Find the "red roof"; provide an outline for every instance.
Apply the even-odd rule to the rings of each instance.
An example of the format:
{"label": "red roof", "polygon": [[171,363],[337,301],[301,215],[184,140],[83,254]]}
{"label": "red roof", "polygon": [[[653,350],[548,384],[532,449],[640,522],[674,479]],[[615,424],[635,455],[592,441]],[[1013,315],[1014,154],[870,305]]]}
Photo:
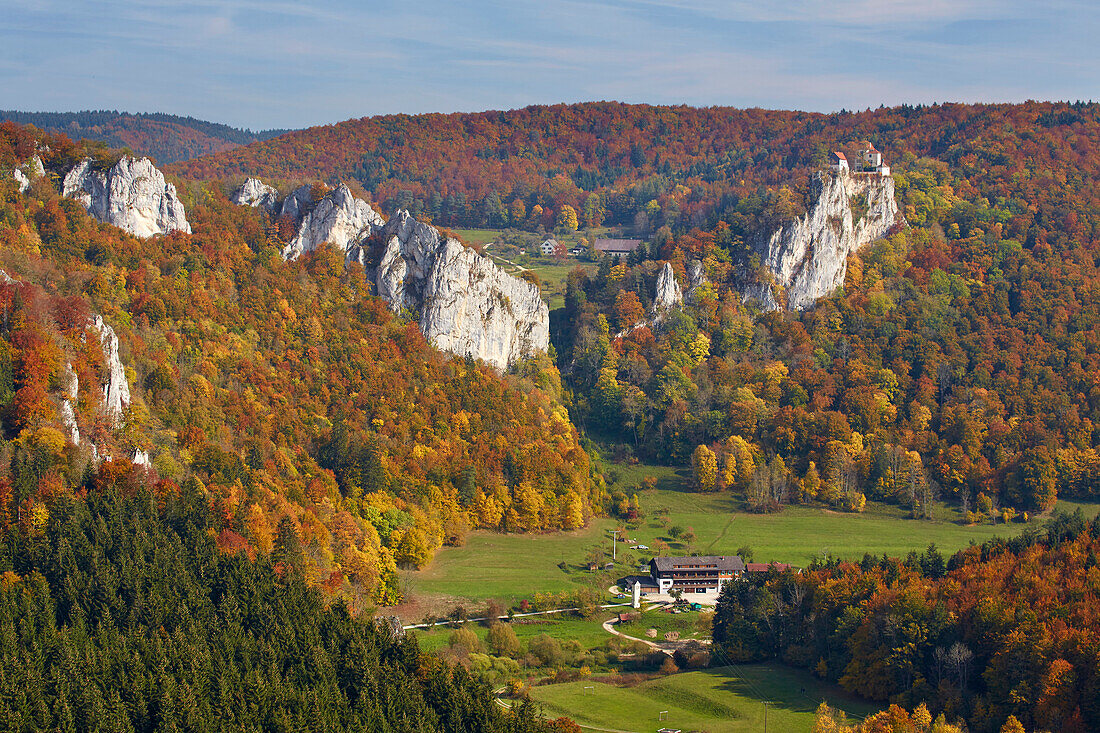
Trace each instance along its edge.
{"label": "red roof", "polygon": [[773,568],[779,571],[783,571],[791,569],[791,565],[787,563],[770,562],[772,563],[747,563],[746,568],[748,572],[766,572]]}
{"label": "red roof", "polygon": [[843,153],[834,151],[834,155],[840,160],[845,160],[846,162],[846,157]]}

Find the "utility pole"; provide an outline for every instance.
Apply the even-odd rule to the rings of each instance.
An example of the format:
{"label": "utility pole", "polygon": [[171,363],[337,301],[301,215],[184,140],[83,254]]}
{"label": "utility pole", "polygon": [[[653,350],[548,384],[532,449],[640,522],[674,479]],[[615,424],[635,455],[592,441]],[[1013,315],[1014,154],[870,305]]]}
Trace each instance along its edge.
{"label": "utility pole", "polygon": [[767,733],[767,712],[770,701],[763,701],[764,709],[764,733]]}

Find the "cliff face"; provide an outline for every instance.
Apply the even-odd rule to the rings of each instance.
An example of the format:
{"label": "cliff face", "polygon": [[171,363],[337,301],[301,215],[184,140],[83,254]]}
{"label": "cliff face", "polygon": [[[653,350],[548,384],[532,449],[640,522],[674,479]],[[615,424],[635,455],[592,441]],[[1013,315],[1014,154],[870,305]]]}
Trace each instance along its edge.
{"label": "cliff face", "polygon": [[119,341],[114,329],[97,313],[90,322],[90,329],[95,331],[99,338],[107,371],[106,379],[100,385],[102,390],[104,410],[112,426],[118,428],[121,424],[124,411],[129,405],[131,400],[129,386],[119,354]]}
{"label": "cliff face", "polygon": [[374,277],[378,295],[388,300],[395,311],[407,309],[420,315],[419,326],[425,337],[436,347],[454,354],[481,359],[500,369],[538,351],[546,350],[549,343],[549,323],[548,308],[535,285],[507,274],[490,261],[453,239],[441,239],[435,228],[417,221],[405,210],[394,214],[383,231],[384,248]]}
{"label": "cliff face", "polygon": [[173,231],[191,232],[184,208],[178,197],[174,185],[166,182],[162,174],[148,158],[136,159],[126,156],[106,172],[93,168],[91,159],[85,159],[71,170],[64,179],[63,195],[79,200],[88,211],[100,221],[112,224],[140,237],[148,237]]}
{"label": "cliff face", "polygon": [[312,194],[312,185],[306,184],[292,191],[284,200],[280,210],[280,216],[287,217],[294,220],[299,220],[313,207]]}
{"label": "cliff face", "polygon": [[230,199],[235,204],[253,207],[261,207],[270,212],[274,210],[277,201],[278,193],[276,189],[263,183],[259,178],[248,178],[244,184],[234,192]]}
{"label": "cliff face", "polygon": [[[438,230],[415,219],[408,211],[400,210],[387,222],[366,202],[356,198],[344,184],[339,186],[314,203],[309,185],[291,192],[281,206],[280,215],[301,219],[295,237],[283,247],[283,257],[291,261],[326,244],[343,253],[346,261],[371,266],[368,238],[380,233],[383,244],[377,266],[368,274],[374,282],[376,294],[388,301],[395,312],[408,311],[418,316],[420,330],[433,346],[457,355],[481,359],[502,370],[518,360],[549,347],[549,311],[536,286],[507,274],[490,261],[453,239],[441,238]],[[237,203],[248,204],[251,199],[243,187]]]}
{"label": "cliff face", "polygon": [[657,278],[654,299],[652,305],[651,317],[656,320],[662,319],[666,315],[674,308],[682,303],[683,298],[681,289],[675,278],[673,268],[669,262],[665,262]]}
{"label": "cliff face", "polygon": [[41,159],[36,153],[28,163],[20,167],[14,168],[13,175],[20,193],[24,193],[30,188],[32,181],[45,175],[45,170]]}
{"label": "cliff face", "polygon": [[[102,352],[104,371],[97,383],[103,400],[99,404],[109,426],[113,429],[122,428],[125,411],[131,404],[130,388],[119,352],[119,339],[113,328],[98,314],[93,314],[84,325],[83,333],[77,337],[81,349],[89,338],[98,340]],[[72,444],[80,446],[83,442],[75,406],[78,402],[80,386],[79,380],[71,362],[66,361],[58,378],[59,403],[58,418],[65,435]],[[22,286],[21,282],[10,277],[4,270],[0,269],[0,284]],[[111,459],[106,455],[101,455],[96,445],[87,440],[93,459],[97,462],[102,458]]]}
{"label": "cliff face", "polygon": [[[773,285],[761,284],[746,288],[745,297],[759,299],[767,309],[807,309],[819,298],[832,292],[843,283],[849,254],[886,235],[893,226],[905,224],[894,198],[894,182],[890,176],[817,173],[812,183],[815,202],[805,215],[760,238],[754,243],[763,264],[774,277]],[[854,222],[853,204],[867,211]]]}
{"label": "cliff face", "polygon": [[[283,248],[284,259],[296,259],[303,254],[314,251],[317,247],[326,242],[344,252],[348,259],[354,258],[349,249],[384,225],[383,218],[363,200],[355,198],[346,185],[342,184],[322,198],[302,219],[296,237]],[[287,200],[293,200],[295,210],[299,210],[301,204],[294,193]],[[287,213],[287,204],[284,203],[283,212]]]}

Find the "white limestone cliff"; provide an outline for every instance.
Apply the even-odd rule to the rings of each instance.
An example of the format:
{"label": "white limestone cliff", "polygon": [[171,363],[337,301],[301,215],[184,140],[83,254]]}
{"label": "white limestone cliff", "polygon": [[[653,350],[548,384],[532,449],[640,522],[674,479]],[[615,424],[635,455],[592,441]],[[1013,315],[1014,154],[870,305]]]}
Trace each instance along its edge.
{"label": "white limestone cliff", "polygon": [[23,172],[19,167],[13,170],[13,176],[20,193],[25,193],[31,187],[31,181]]}
{"label": "white limestone cliff", "polygon": [[13,176],[18,186],[19,192],[24,193],[29,189],[33,180],[45,176],[45,171],[43,163],[39,156],[35,153],[29,162],[20,167],[15,168],[13,172]]}
{"label": "white limestone cliff", "polygon": [[462,356],[481,359],[502,370],[520,359],[546,349],[549,343],[549,321],[548,308],[536,285],[507,274],[491,261],[453,239],[440,237],[437,229],[417,221],[408,211],[400,210],[390,219],[383,232],[383,250],[374,278],[378,295],[388,300],[393,311],[408,310],[419,315],[419,326],[426,339],[439,349]]}
{"label": "white limestone cliff", "polygon": [[62,389],[64,393],[60,410],[60,418],[69,441],[78,446],[80,445],[81,439],[73,403],[78,399],[79,384],[77,376],[70,363],[66,362],[62,376]]}
{"label": "white limestone cliff", "polygon": [[[849,254],[886,235],[893,227],[905,224],[894,198],[894,181],[889,175],[836,173],[818,173],[813,178],[812,189],[815,200],[804,216],[785,224],[754,242],[762,263],[772,275],[773,283],[757,283],[746,288],[744,297],[759,300],[769,311],[785,307],[792,310],[803,310],[812,306],[817,299],[834,291],[843,284]],[[854,222],[853,203],[867,210]]]}
{"label": "white limestone cliff", "polygon": [[675,278],[674,272],[670,263],[665,262],[663,267],[657,278],[654,298],[651,308],[651,315],[655,321],[662,318],[681,303],[683,299],[681,289]]}
{"label": "white limestone cliff", "polygon": [[[102,351],[106,373],[100,385],[103,401],[103,410],[113,428],[121,428],[124,411],[131,403],[130,389],[119,353],[119,340],[113,328],[105,322],[101,315],[95,313],[86,324],[86,330],[98,338]],[[68,441],[79,447],[82,442],[75,406],[79,398],[79,380],[71,362],[66,361],[59,379],[61,403],[58,416]],[[101,455],[96,445],[88,440],[93,462],[98,463],[101,459],[110,460],[110,455]],[[20,283],[0,268],[0,284],[15,285]],[[139,451],[134,456],[133,461],[140,464],[144,455],[144,465],[150,465],[148,454]]]}
{"label": "white limestone cliff", "polygon": [[229,200],[238,205],[249,206],[254,208],[261,207],[270,212],[275,209],[278,193],[274,187],[265,184],[258,178],[248,178],[244,184],[233,193]]}
{"label": "white limestone cliff", "polygon": [[384,225],[384,219],[365,201],[355,198],[346,185],[342,184],[323,197],[301,221],[297,234],[283,249],[283,257],[288,260],[296,259],[302,255],[313,251],[326,242],[341,251],[350,259],[357,258],[349,253],[349,249]]}
{"label": "white limestone cliff", "polygon": [[107,377],[101,385],[105,412],[113,427],[120,427],[124,411],[130,404],[130,391],[124,368],[119,355],[119,341],[114,329],[103,320],[102,316],[95,314],[90,323],[90,327],[98,334],[107,370]]}
{"label": "white limestone cliff", "polygon": [[289,218],[296,221],[302,218],[313,207],[312,192],[312,185],[306,184],[292,191],[284,200],[280,210],[280,216]]}
{"label": "white limestone cliff", "polygon": [[100,221],[112,224],[140,237],[149,237],[174,231],[192,232],[182,203],[178,197],[174,185],[166,182],[161,172],[146,158],[137,159],[125,156],[107,171],[96,169],[88,157],[66,174],[63,185],[63,195],[79,200],[88,211]]}

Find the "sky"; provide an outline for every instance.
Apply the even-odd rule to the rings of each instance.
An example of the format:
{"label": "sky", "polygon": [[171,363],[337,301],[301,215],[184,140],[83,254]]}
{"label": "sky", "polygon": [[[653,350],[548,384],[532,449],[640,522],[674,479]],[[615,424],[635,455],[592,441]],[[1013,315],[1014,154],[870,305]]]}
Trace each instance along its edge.
{"label": "sky", "polygon": [[0,108],[34,111],[101,109],[179,114],[253,129],[296,128],[379,114],[472,111],[590,100],[833,111],[909,103],[1100,99],[1100,2],[1068,0],[703,0],[409,0],[405,2],[329,0],[322,3],[246,0],[0,0]]}

